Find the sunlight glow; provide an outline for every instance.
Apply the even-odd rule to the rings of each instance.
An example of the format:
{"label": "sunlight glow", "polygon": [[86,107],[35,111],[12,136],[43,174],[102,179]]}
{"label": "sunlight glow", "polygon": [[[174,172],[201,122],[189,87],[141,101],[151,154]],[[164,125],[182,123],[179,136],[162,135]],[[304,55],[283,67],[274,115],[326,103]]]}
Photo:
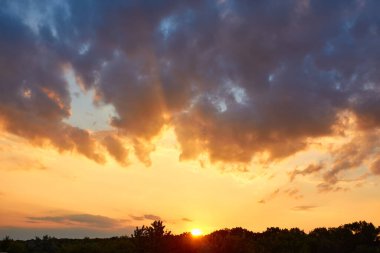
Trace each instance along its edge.
{"label": "sunlight glow", "polygon": [[203,233],[201,232],[203,231],[198,228],[195,228],[191,230],[191,233],[193,237],[197,237],[202,235]]}

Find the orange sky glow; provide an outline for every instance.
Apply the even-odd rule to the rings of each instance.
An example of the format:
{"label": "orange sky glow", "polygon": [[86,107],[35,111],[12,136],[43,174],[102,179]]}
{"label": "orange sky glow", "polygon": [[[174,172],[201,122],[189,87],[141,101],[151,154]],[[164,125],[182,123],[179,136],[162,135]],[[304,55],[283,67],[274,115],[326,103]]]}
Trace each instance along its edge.
{"label": "orange sky glow", "polygon": [[233,0],[187,1],[18,1],[2,0],[0,7],[0,236],[25,239],[46,235],[75,238],[131,235],[136,226],[148,225],[162,219],[167,229],[176,234],[187,232],[206,234],[218,229],[240,227],[255,231],[262,231],[269,227],[293,228],[298,227],[306,231],[319,227],[330,227],[362,220],[380,225],[380,113],[379,0],[329,1],[237,1]]}

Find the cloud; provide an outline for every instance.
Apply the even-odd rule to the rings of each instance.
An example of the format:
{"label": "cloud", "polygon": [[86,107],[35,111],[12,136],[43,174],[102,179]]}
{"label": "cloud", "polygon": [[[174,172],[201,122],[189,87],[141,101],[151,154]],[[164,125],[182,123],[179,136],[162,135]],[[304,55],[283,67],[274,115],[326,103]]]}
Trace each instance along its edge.
{"label": "cloud", "polygon": [[337,192],[341,191],[345,192],[349,190],[350,189],[346,187],[336,186],[335,183],[328,183],[322,182],[324,183],[320,183],[317,185],[317,189],[319,193],[333,192]]}
{"label": "cloud", "polygon": [[9,236],[13,239],[22,240],[26,240],[33,239],[37,236],[41,238],[45,235],[47,235],[58,238],[72,238],[79,239],[87,237],[94,238],[110,238],[116,236],[128,235],[132,234],[135,227],[127,226],[126,227],[109,230],[107,229],[98,229],[78,227],[62,228],[42,228],[20,227],[0,227],[0,237],[3,238],[6,236]]}
{"label": "cloud", "polygon": [[[132,145],[131,149],[146,166],[151,163],[149,155],[154,149],[154,139],[167,127],[174,128],[181,150],[181,159],[196,159],[202,155],[207,155],[211,162],[234,163],[248,163],[257,156],[264,156],[273,161],[288,157],[308,147],[313,138],[336,135],[340,124],[339,116],[347,111],[353,114],[357,123],[357,133],[372,131],[380,126],[379,46],[380,38],[378,30],[380,3],[375,0],[360,3],[356,1],[280,1],[275,3],[263,1],[206,2],[202,1],[176,1],[172,0],[155,2],[114,1],[106,4],[102,1],[70,1],[58,4],[45,1],[40,3],[5,1],[1,3],[0,28],[3,32],[0,48],[0,66],[0,114],[6,130],[40,144],[46,141],[61,150],[74,150],[100,163],[105,159],[99,148],[99,143],[87,130],[73,127],[62,122],[70,115],[70,95],[67,82],[63,77],[64,68],[71,68],[84,89],[95,89],[97,102],[114,105],[116,113],[110,124]],[[365,152],[354,153],[354,159],[344,160],[344,153],[350,153],[348,145],[341,155],[333,153],[335,164],[323,174],[325,183],[335,184],[342,170],[360,165],[368,159]],[[118,139],[110,137],[104,140],[105,147],[116,160],[126,164],[128,151]],[[293,175],[304,175],[324,169],[315,165]]]}
{"label": "cloud", "polygon": [[146,218],[143,216],[138,216],[130,215],[130,216],[133,220],[140,221],[144,220]]}
{"label": "cloud", "polygon": [[353,140],[339,148],[332,153],[333,158],[333,162],[330,169],[323,175],[325,181],[332,184],[336,183],[338,180],[337,176],[341,171],[349,169],[354,169],[361,165],[365,160],[370,158],[376,151],[377,146],[379,145],[379,141],[377,137],[377,133],[366,132],[365,134],[360,134],[356,136]]}
{"label": "cloud", "polygon": [[62,120],[70,115],[70,98],[66,83],[63,77],[63,62],[54,50],[47,48],[45,41],[32,31],[22,20],[15,18],[6,6],[11,3],[5,0],[0,7],[0,29],[5,32],[0,47],[1,58],[0,63],[2,69],[0,73],[0,115],[0,119],[3,124],[3,128],[9,132],[27,138],[32,142],[40,145],[47,142],[55,146],[60,150],[75,150],[98,162],[103,162],[102,156],[94,151],[95,144],[86,130],[76,128],[62,122]]}
{"label": "cloud", "polygon": [[120,220],[116,220],[108,217],[99,215],[83,214],[70,214],[72,215],[53,216],[31,217],[27,217],[27,220],[31,222],[50,222],[68,225],[72,226],[73,225],[88,227],[99,228],[113,228],[121,226],[122,224]]}
{"label": "cloud", "polygon": [[[347,143],[333,150],[331,154],[332,158],[332,162],[328,166],[324,166],[322,177],[323,182],[317,185],[318,190],[319,192],[340,191],[348,191],[351,187],[346,184],[352,183],[357,183],[357,181],[361,181],[367,179],[370,173],[367,172],[354,179],[344,179],[339,175],[349,170],[354,171],[359,170],[361,166],[366,166],[372,174],[376,174],[376,160],[380,154],[377,148],[380,143],[378,137],[379,135],[378,130],[370,130],[358,133]],[[347,186],[339,186],[339,182],[344,182]]]}
{"label": "cloud", "polygon": [[265,198],[262,199],[258,201],[258,203],[263,204],[264,204],[269,201],[273,199],[278,196],[279,193],[280,195],[280,189],[278,188],[271,193]]}
{"label": "cloud", "polygon": [[110,155],[114,157],[116,161],[117,161],[122,165],[127,165],[128,163],[127,158],[128,160],[128,151],[124,146],[122,142],[116,137],[111,135],[109,135],[104,138],[102,143],[106,148],[110,154]]}
{"label": "cloud", "polygon": [[182,218],[181,220],[185,222],[192,222],[194,221],[188,218]]}
{"label": "cloud", "polygon": [[158,216],[150,214],[146,215],[144,215],[144,218],[150,220],[160,220],[162,219]]}
{"label": "cloud", "polygon": [[299,199],[303,198],[303,195],[301,194],[299,189],[295,188],[291,188],[284,190],[284,194],[285,193],[290,197],[294,199]]}
{"label": "cloud", "polygon": [[293,171],[289,173],[290,179],[290,181],[293,181],[297,175],[303,175],[303,176],[316,173],[324,169],[324,165],[322,164],[311,164],[306,167],[306,168],[302,170],[298,170],[296,169]]}
{"label": "cloud", "polygon": [[371,164],[370,169],[372,173],[376,175],[380,175],[380,158],[376,160]]}
{"label": "cloud", "polygon": [[298,175],[315,175],[315,177],[321,181],[317,186],[317,190],[321,193],[328,192],[346,191],[350,190],[353,186],[362,185],[364,181],[372,175],[376,175],[377,173],[376,167],[378,158],[380,154],[378,149],[379,143],[379,129],[374,129],[363,131],[357,131],[356,124],[351,123],[347,125],[344,135],[344,143],[342,144],[333,145],[328,148],[329,158],[319,162],[310,164],[301,170],[296,169],[288,173],[292,183]]}
{"label": "cloud", "polygon": [[263,204],[264,204],[274,199],[281,194],[293,199],[298,200],[303,198],[303,196],[298,188],[290,188],[282,190],[283,189],[278,188],[272,192],[267,196],[258,201],[258,203]]}
{"label": "cloud", "polygon": [[159,216],[151,214],[144,214],[146,215],[138,216],[130,215],[131,218],[137,221],[148,220],[162,220]]}
{"label": "cloud", "polygon": [[310,211],[318,207],[319,206],[309,205],[302,205],[300,206],[296,206],[292,208],[292,210],[297,211]]}

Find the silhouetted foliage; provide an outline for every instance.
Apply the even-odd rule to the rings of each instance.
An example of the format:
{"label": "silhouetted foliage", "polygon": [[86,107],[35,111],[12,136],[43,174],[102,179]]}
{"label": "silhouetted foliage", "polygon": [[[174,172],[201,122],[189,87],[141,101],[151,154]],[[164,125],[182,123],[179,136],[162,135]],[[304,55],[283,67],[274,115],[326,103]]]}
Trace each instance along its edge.
{"label": "silhouetted foliage", "polygon": [[143,225],[141,228],[137,227],[132,235],[133,241],[136,247],[136,252],[144,252],[148,253],[152,252],[165,252],[165,241],[166,237],[170,236],[170,232],[166,231],[162,221],[155,221],[148,227]]}
{"label": "silhouetted foliage", "polygon": [[104,252],[111,253],[225,253],[349,253],[380,253],[380,227],[376,227],[371,223],[363,221],[351,223],[334,228],[316,228],[308,234],[297,228],[288,229],[270,228],[261,233],[255,233],[242,228],[224,229],[216,231],[208,235],[196,238],[192,237],[190,233],[185,233],[178,235],[174,235],[166,231],[162,221],[155,221],[149,226],[137,227],[131,236],[114,237],[106,239],[62,239],[46,236],[25,241],[16,240],[6,237],[0,241],[0,251],[12,253],[96,253]]}

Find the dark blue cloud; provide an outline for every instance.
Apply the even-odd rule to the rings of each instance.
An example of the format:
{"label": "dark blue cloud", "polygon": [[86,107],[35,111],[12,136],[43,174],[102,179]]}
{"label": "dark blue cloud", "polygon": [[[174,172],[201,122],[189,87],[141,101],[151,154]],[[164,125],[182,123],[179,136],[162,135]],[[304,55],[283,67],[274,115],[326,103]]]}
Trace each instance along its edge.
{"label": "dark blue cloud", "polygon": [[[154,150],[151,141],[166,125],[174,128],[182,150],[181,159],[193,159],[205,152],[213,162],[247,163],[258,154],[267,153],[271,159],[280,159],[291,155],[307,147],[307,140],[315,137],[335,135],[341,112],[350,112],[356,117],[359,131],[371,131],[380,125],[379,98],[379,35],[380,19],[376,12],[380,6],[376,0],[328,1],[299,0],[273,1],[78,1],[73,0],[58,4],[54,1],[48,7],[37,3],[22,12],[38,16],[37,30],[29,25],[24,16],[3,6],[0,24],[6,35],[1,43],[2,65],[6,67],[1,76],[0,87],[7,98],[0,105],[1,111],[10,131],[31,138],[45,137],[63,149],[76,149],[91,158],[101,160],[94,150],[93,139],[80,129],[74,129],[79,134],[67,134],[61,146],[55,136],[63,128],[70,132],[74,130],[62,124],[62,119],[68,116],[70,100],[65,82],[61,80],[62,65],[70,66],[85,88],[97,90],[98,102],[113,104],[118,115],[110,122],[125,137],[130,139],[139,158],[149,165],[149,152]],[[39,99],[28,101],[18,94],[27,88]],[[45,128],[45,121],[53,130],[45,133],[33,124],[35,120]],[[87,144],[82,147],[73,136],[83,136]],[[124,161],[126,153],[117,142],[117,150],[125,153],[117,159]],[[58,100],[47,94],[46,89],[53,92]],[[22,120],[31,115],[34,120]]]}
{"label": "dark blue cloud", "polygon": [[121,226],[121,221],[107,217],[99,215],[83,214],[71,214],[69,215],[54,216],[32,217],[27,217],[28,221],[33,222],[50,222],[63,224],[68,225],[75,225],[79,226],[81,225],[87,227],[87,226],[97,228],[113,228]]}
{"label": "dark blue cloud", "polygon": [[0,237],[3,238],[6,236],[10,236],[10,238],[14,239],[23,240],[34,239],[36,236],[41,238],[45,235],[47,235],[58,238],[83,238],[87,237],[92,238],[111,238],[109,237],[128,235],[132,234],[135,227],[128,227],[121,229],[109,230],[105,230],[82,228],[77,228],[73,227],[67,228],[46,228],[14,227],[0,227]]}

